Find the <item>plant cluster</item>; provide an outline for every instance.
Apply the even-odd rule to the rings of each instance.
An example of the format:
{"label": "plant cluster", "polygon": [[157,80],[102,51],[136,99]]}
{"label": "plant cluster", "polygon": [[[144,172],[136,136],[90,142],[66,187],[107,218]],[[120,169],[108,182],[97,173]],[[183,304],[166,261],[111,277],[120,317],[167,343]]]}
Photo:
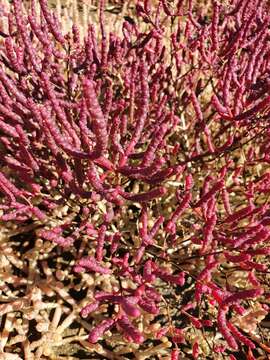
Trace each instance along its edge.
{"label": "plant cluster", "polygon": [[52,11],[46,0],[0,2],[0,163],[1,221],[0,302],[1,328],[0,355],[4,359],[77,359],[81,357],[119,359],[241,359],[266,359],[270,351],[267,333],[269,304],[270,206],[270,141],[270,82],[269,3],[265,0],[191,1],[139,0],[126,6],[119,2],[120,12],[116,16],[121,26],[121,33],[113,31],[108,20],[111,16],[105,0],[97,1],[98,24],[91,22],[83,30],[74,22],[70,31],[63,31],[62,7],[58,5],[58,15]]}

